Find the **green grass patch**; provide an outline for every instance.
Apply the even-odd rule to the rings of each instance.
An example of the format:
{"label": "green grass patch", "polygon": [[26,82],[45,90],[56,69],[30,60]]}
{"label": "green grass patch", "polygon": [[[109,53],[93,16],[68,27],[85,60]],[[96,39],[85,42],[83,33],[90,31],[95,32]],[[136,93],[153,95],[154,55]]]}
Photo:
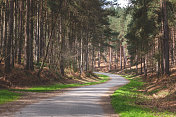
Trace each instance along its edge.
{"label": "green grass patch", "polygon": [[66,88],[69,88],[83,86],[90,85],[94,85],[98,84],[103,83],[109,80],[109,77],[104,75],[97,75],[100,79],[100,80],[96,82],[92,82],[81,84],[57,84],[46,86],[39,86],[27,89],[13,89],[13,91],[16,90],[14,91],[18,91],[33,92],[43,92],[54,91]]}
{"label": "green grass patch", "polygon": [[96,74],[96,76],[98,76],[100,78],[104,79],[108,79],[110,77],[105,75],[100,74]]}
{"label": "green grass patch", "polygon": [[100,80],[96,82],[92,82],[81,84],[58,84],[46,86],[40,86],[27,89],[18,89],[4,90],[0,90],[0,104],[2,104],[16,100],[21,96],[21,94],[13,92],[11,91],[17,91],[32,92],[46,92],[59,90],[64,88],[79,87],[79,86],[92,85],[99,84],[105,82],[109,80],[109,77],[104,75],[97,75],[100,79]]}
{"label": "green grass patch", "polygon": [[20,97],[21,94],[12,92],[7,90],[0,90],[0,104],[2,104],[16,100]]}
{"label": "green grass patch", "polygon": [[115,110],[120,116],[121,117],[153,117],[157,116],[166,117],[173,117],[175,116],[171,113],[165,112],[157,112],[156,110],[152,110],[148,108],[146,108],[142,106],[137,105],[136,102],[142,102],[148,100],[145,95],[141,92],[138,91],[143,85],[144,84],[140,78],[139,77],[137,78],[133,76],[129,75],[131,76],[127,75],[129,76],[123,76],[131,81],[130,82],[130,83],[122,87],[115,91],[115,92],[112,96],[112,100],[111,102]]}

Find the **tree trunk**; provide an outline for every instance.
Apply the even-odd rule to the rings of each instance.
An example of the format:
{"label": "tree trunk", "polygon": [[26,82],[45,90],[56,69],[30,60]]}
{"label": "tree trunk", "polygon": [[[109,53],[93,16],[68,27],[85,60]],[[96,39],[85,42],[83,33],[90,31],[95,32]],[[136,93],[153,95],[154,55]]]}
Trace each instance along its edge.
{"label": "tree trunk", "polygon": [[41,0],[40,8],[41,6],[40,11],[40,57],[43,57],[43,52],[44,54],[43,50],[44,42],[43,43],[44,39],[43,28],[43,22],[44,24],[43,19],[44,21],[43,12],[43,0]]}
{"label": "tree trunk", "polygon": [[120,42],[120,66],[122,72],[122,42]]}
{"label": "tree trunk", "polygon": [[4,27],[4,13],[2,9],[1,10],[1,33],[0,31],[1,35],[1,38],[0,36],[1,40],[0,44],[1,48],[0,49],[1,53],[0,51],[0,56],[2,57],[0,61],[0,64],[2,62],[3,54],[3,48],[4,34],[3,35]]}
{"label": "tree trunk", "polygon": [[94,46],[93,44],[92,51],[92,71],[94,71],[94,56],[95,52],[93,51],[95,51]]}
{"label": "tree trunk", "polygon": [[[0,9],[0,31],[1,29],[0,36],[1,34],[0,39],[0,56],[2,57],[2,53],[3,43],[3,17],[4,19],[2,9]],[[1,60],[2,58],[0,58],[0,62],[1,64]]]}
{"label": "tree trunk", "polygon": [[124,61],[124,69],[126,69],[126,65],[127,59],[126,61],[127,57],[126,59],[125,47],[123,45],[123,49]]}
{"label": "tree trunk", "polygon": [[143,74],[143,69],[142,71],[143,67],[142,68],[143,59],[141,55],[141,74]]}
{"label": "tree trunk", "polygon": [[19,44],[18,53],[18,64],[21,64],[22,54],[23,43],[23,39],[24,35],[23,34],[24,32],[23,23],[24,25],[23,20],[23,15],[24,5],[24,1],[22,1],[24,0],[20,1],[20,31],[19,42],[18,46]]}
{"label": "tree trunk", "polygon": [[[113,48],[109,47],[109,71],[111,71],[112,63],[112,49]],[[111,43],[110,42],[110,44],[111,44]]]}
{"label": "tree trunk", "polygon": [[138,75],[138,62],[139,58],[138,60],[138,55],[136,55],[136,75]]}
{"label": "tree trunk", "polygon": [[116,60],[115,64],[115,68],[117,71],[118,67],[118,51],[116,49],[115,56],[115,62]]}
{"label": "tree trunk", "polygon": [[162,4],[163,10],[163,22],[164,36],[163,42],[164,46],[163,44],[164,48],[164,62],[165,64],[164,63],[165,68],[164,71],[166,75],[170,75],[170,72],[169,67],[170,69],[169,62],[169,29],[167,15],[167,11],[166,0],[163,0],[163,6]]}
{"label": "tree trunk", "polygon": [[40,42],[39,44],[40,40],[40,2],[39,0],[38,7],[37,14],[38,12],[37,17],[37,34],[36,45],[37,51],[36,49],[37,53],[36,51],[37,57],[37,64],[39,64],[40,60]]}
{"label": "tree trunk", "polygon": [[29,30],[29,26],[30,22],[29,24],[30,18],[30,0],[27,0],[26,7],[26,20],[25,35],[25,39],[26,51],[25,49],[26,53],[25,63],[25,67],[28,71],[30,68],[30,39]]}
{"label": "tree trunk", "polygon": [[100,66],[101,64],[101,52],[100,45],[99,43],[99,47],[98,56],[98,68],[102,67]]}
{"label": "tree trunk", "polygon": [[34,15],[34,10],[33,6],[34,4],[34,0],[30,0],[30,13],[31,11],[30,16],[30,25],[29,29],[30,33],[29,31],[30,35],[29,34],[30,38],[30,54],[29,58],[30,64],[29,66],[30,70],[34,70],[33,57],[33,39],[34,41],[33,36],[33,28],[34,30],[33,25],[33,15],[34,17],[33,13]]}
{"label": "tree trunk", "polygon": [[62,22],[63,24],[62,20],[63,21],[61,17],[60,20],[60,30],[59,28],[60,32],[60,39],[61,43],[60,47],[61,45],[60,59],[60,72],[63,77],[65,75],[64,68],[65,70],[64,65],[64,54],[65,40],[65,32],[66,34],[65,29],[63,32],[62,30]]}
{"label": "tree trunk", "polygon": [[9,32],[8,36],[7,47],[6,56],[7,56],[5,60],[5,72],[7,73],[11,71],[11,51],[13,36],[13,17],[14,19],[13,14],[14,4],[14,0],[11,0],[10,3],[10,7],[9,12],[10,10],[9,17]]}
{"label": "tree trunk", "polygon": [[172,43],[170,52],[171,54],[172,65],[176,64],[175,63],[175,45],[174,32],[174,27],[173,29],[172,27],[171,34]]}
{"label": "tree trunk", "polygon": [[83,34],[81,30],[81,38],[80,47],[81,45],[80,50],[80,74],[82,74],[83,70],[83,41],[82,37],[83,39]]}
{"label": "tree trunk", "polygon": [[86,66],[85,64],[86,69],[84,70],[88,71],[89,67],[88,69],[89,65],[89,57],[88,59],[89,55],[88,57],[89,53],[89,49],[88,40],[89,36],[88,38],[89,33],[87,32],[86,36],[87,34],[86,41],[86,52],[85,57],[86,61],[85,59]]}
{"label": "tree trunk", "polygon": [[3,51],[3,56],[6,61],[7,56],[6,52],[7,48],[6,45],[7,47],[7,42],[8,36],[7,38],[8,27],[9,13],[9,2],[10,1],[6,0],[6,4],[5,13],[5,21],[4,19],[5,24],[4,29],[5,27],[4,32],[4,41],[3,46],[4,44]]}
{"label": "tree trunk", "polygon": [[144,59],[144,73],[146,79],[147,76],[147,54],[146,57]]}

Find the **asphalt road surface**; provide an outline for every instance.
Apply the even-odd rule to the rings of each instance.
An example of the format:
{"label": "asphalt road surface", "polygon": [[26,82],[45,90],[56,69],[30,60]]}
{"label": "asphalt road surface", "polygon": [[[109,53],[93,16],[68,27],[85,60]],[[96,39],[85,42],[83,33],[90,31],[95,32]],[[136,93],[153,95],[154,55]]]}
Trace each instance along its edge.
{"label": "asphalt road surface", "polygon": [[[64,92],[64,93],[55,97],[47,99],[45,99],[37,103],[30,105],[29,105],[15,113],[14,117],[110,117],[119,116],[115,114],[114,114],[110,108],[108,104],[105,104],[106,100],[111,101],[106,98],[108,97],[112,94],[115,89],[114,87],[119,87],[128,83],[128,81],[122,77],[113,74],[107,73],[96,73],[98,74],[102,74],[111,77],[111,80],[105,83],[96,85],[80,87],[81,88],[74,88]],[[110,111],[105,111],[108,110]]]}

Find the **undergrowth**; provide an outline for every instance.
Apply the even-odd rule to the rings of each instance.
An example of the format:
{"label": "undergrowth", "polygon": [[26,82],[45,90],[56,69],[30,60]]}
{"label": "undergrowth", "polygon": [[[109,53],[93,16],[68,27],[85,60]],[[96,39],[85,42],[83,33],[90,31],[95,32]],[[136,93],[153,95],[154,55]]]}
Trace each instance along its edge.
{"label": "undergrowth", "polygon": [[33,92],[43,92],[54,91],[59,90],[64,88],[79,87],[79,86],[94,85],[99,84],[105,82],[109,80],[108,76],[102,75],[96,75],[101,79],[96,82],[90,82],[82,84],[57,84],[45,86],[40,86],[34,87],[27,89],[13,89],[13,91],[18,91]]}
{"label": "undergrowth", "polygon": [[118,114],[122,117],[153,117],[157,116],[162,117],[174,117],[176,116],[172,113],[164,112],[157,112],[157,110],[155,110],[138,105],[137,102],[146,102],[144,101],[149,100],[143,93],[139,91],[144,84],[144,82],[142,82],[141,78],[129,75],[127,76],[122,76],[130,80],[130,83],[122,87],[115,91],[115,92],[112,96],[112,100],[111,102],[113,106],[113,107]]}

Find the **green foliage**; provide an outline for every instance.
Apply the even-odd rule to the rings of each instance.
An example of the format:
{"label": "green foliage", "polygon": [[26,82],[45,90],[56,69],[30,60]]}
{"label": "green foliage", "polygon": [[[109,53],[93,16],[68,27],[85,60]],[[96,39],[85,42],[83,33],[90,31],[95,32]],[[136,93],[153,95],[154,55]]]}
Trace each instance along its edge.
{"label": "green foliage", "polygon": [[122,87],[115,91],[115,92],[112,96],[112,100],[111,102],[116,112],[122,117],[153,117],[157,116],[162,117],[173,117],[175,116],[171,114],[173,113],[162,112],[158,112],[154,110],[137,105],[136,102],[147,100],[143,93],[138,91],[143,85],[144,84],[141,80],[140,78],[137,78],[132,75],[127,75],[129,76],[123,76],[126,78],[131,81],[130,82],[130,83]]}
{"label": "green foliage", "polygon": [[132,19],[130,25],[128,25],[128,32],[125,37],[127,38],[128,45],[128,49],[129,53],[131,56],[131,63],[136,63],[132,61],[136,60],[135,59],[136,55],[143,57],[149,52],[154,42],[153,38],[158,34],[160,24],[158,24],[157,20],[159,19],[159,15],[156,14],[160,13],[157,11],[159,10],[157,6],[155,6],[156,2],[156,1],[149,0],[143,1],[137,0],[134,2],[133,0],[133,9],[131,13],[132,13]]}
{"label": "green foliage", "polygon": [[[155,43],[155,39],[154,38],[159,34],[162,27],[162,23],[163,13],[161,6],[161,1],[149,0],[131,0],[131,1],[133,5],[129,8],[130,12],[127,13],[130,13],[132,15],[132,19],[130,25],[128,25],[128,32],[125,37],[127,38],[128,45],[128,49],[129,53],[131,56],[131,63],[135,63],[134,60],[136,60],[136,61],[138,60],[134,58],[137,56],[140,57],[144,57],[146,54],[150,52],[151,48],[154,44]],[[176,8],[176,2],[173,1],[175,0],[168,0],[166,4],[167,4],[167,16],[169,21],[169,25],[172,26],[174,26],[175,22],[175,16],[172,14],[175,14],[174,8]]]}
{"label": "green foliage", "polygon": [[131,18],[131,16],[129,13],[127,16],[126,11],[128,9],[118,7],[113,9],[116,11],[115,12],[115,15],[113,16],[109,16],[110,27],[113,32],[112,35],[116,37],[116,40],[121,40],[125,38],[126,37],[124,37],[127,32],[127,27],[130,22]]}
{"label": "green foliage", "polygon": [[175,26],[176,20],[176,16],[174,14],[176,13],[175,8],[176,10],[176,1],[174,0],[171,0],[167,1],[166,5],[167,3],[167,15],[169,22],[170,27],[171,26]]}
{"label": "green foliage", "polygon": [[12,92],[7,90],[0,90],[0,104],[2,104],[16,100],[20,97],[21,94]]}
{"label": "green foliage", "polygon": [[110,42],[111,40],[111,47],[117,51],[121,50],[120,49],[120,45],[124,47],[125,50],[124,50],[127,57],[128,52],[127,54],[126,50],[127,52],[126,47],[126,39],[125,35],[127,34],[127,27],[129,24],[131,20],[131,14],[126,14],[127,10],[127,8],[115,7],[113,7],[109,8],[115,12],[114,15],[109,15],[108,18],[109,16],[110,29],[112,30],[111,32],[111,36],[109,40]]}

